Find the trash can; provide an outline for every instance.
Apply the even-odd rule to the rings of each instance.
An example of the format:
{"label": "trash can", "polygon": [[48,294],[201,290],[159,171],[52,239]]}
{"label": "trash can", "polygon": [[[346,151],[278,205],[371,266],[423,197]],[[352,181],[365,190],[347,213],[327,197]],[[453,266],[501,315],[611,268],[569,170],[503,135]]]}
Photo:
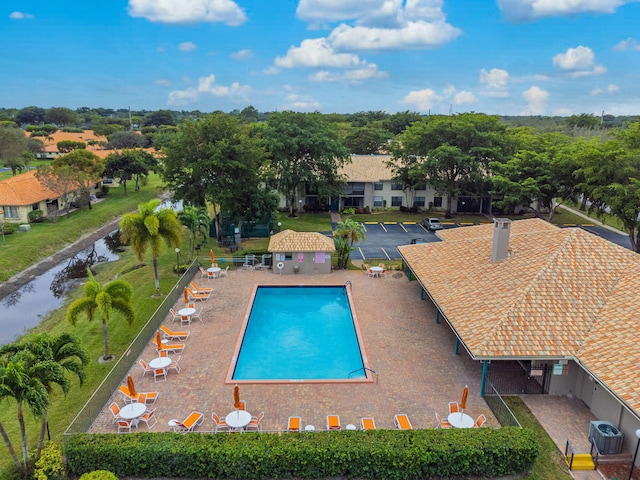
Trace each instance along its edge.
{"label": "trash can", "polygon": [[264,265],[270,267],[272,266],[272,255],[270,254],[263,254],[262,257],[262,265]]}

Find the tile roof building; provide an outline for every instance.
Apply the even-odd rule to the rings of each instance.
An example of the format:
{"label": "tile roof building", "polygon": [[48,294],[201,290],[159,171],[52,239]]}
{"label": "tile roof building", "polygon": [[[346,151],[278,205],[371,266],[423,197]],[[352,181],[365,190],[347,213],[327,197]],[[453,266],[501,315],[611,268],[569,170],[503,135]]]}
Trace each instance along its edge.
{"label": "tile roof building", "polygon": [[298,232],[288,229],[271,236],[268,249],[271,254],[275,256],[273,266],[273,272],[277,274],[288,273],[331,273],[331,253],[335,251],[335,245],[333,239],[317,232]]}
{"label": "tile roof building", "polygon": [[58,203],[59,194],[42,184],[35,176],[35,169],[31,171],[0,181],[0,207],[4,212],[4,221],[11,223],[28,223],[28,212],[35,210],[42,210],[45,216],[52,211],[58,211],[60,207]]}
{"label": "tile roof building", "polygon": [[640,427],[640,350],[638,346],[640,294],[640,255],[578,228],[559,228],[539,219],[503,222],[510,227],[502,260],[493,258],[499,219],[496,223],[441,231],[437,235],[445,241],[398,247],[401,255],[436,307],[438,316],[450,325],[460,343],[474,360],[484,361],[514,360],[531,362],[532,367],[547,364],[554,367],[547,393],[576,396],[584,400],[598,418],[613,422],[633,443],[635,430]]}

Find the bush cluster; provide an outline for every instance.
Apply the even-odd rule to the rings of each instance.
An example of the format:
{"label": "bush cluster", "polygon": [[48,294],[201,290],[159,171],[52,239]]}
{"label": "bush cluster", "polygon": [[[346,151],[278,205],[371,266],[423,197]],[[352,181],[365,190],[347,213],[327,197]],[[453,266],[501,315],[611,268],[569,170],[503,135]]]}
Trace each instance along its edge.
{"label": "bush cluster", "polygon": [[117,476],[240,479],[313,478],[328,477],[406,479],[467,476],[494,477],[517,474],[531,470],[539,451],[537,440],[532,430],[512,427],[498,429],[432,429],[403,431],[391,430],[320,432],[281,435],[270,433],[240,435],[212,434],[141,433],[133,435],[101,434],[79,434],[67,438],[65,453],[70,470],[77,475],[95,470],[105,469],[114,472]]}
{"label": "bush cluster", "polygon": [[42,210],[38,209],[39,210],[33,210],[28,212],[28,219],[29,223],[40,223],[44,221],[44,214]]}
{"label": "bush cluster", "polygon": [[13,234],[17,231],[17,227],[15,224],[3,222],[4,223],[0,223],[0,233],[2,233],[5,235],[9,235]]}

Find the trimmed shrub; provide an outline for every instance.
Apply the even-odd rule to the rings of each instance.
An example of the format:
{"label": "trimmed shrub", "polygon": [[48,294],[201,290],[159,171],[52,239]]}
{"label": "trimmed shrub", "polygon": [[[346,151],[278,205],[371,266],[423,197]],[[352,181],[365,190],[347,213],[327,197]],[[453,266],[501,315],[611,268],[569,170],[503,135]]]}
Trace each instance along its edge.
{"label": "trimmed shrub", "polygon": [[51,134],[57,132],[59,128],[53,125],[47,124],[45,125],[30,125],[25,128],[25,131],[30,132],[37,132],[35,131],[43,132],[46,134]]}
{"label": "trimmed shrub", "polygon": [[4,223],[0,223],[0,233],[4,233],[5,235],[9,235],[13,234],[17,231],[17,227],[15,224],[3,222]]}
{"label": "trimmed shrub", "polygon": [[75,474],[109,468],[122,478],[128,476],[149,478],[166,477],[236,479],[307,478],[343,477],[352,478],[381,478],[397,480],[442,477],[496,477],[523,473],[531,469],[539,452],[537,439],[531,430],[512,427],[497,429],[430,429],[403,431],[393,430],[321,432],[279,435],[270,433],[237,435],[215,434],[138,433],[134,435],[102,434],[78,434],[67,438],[65,453],[70,470]]}
{"label": "trimmed shrub", "polygon": [[62,129],[62,132],[71,133],[84,133],[84,131],[82,128],[74,127],[66,127]]}
{"label": "trimmed shrub", "polygon": [[43,222],[44,218],[43,219],[44,215],[42,210],[38,209],[39,210],[34,210],[29,212],[28,215],[28,219],[29,223],[39,223]]}
{"label": "trimmed shrub", "polygon": [[55,442],[46,442],[40,456],[35,464],[34,477],[35,480],[64,480],[68,478],[66,468],[64,464],[60,447]]}
{"label": "trimmed shrub", "polygon": [[80,478],[80,480],[118,480],[117,476],[111,472],[106,470],[98,470],[83,474]]}

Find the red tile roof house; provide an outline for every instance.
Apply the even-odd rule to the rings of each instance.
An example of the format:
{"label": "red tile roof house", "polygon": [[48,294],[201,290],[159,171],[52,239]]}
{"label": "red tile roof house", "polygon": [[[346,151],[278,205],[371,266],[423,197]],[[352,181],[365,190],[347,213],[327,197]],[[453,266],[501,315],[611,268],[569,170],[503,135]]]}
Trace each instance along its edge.
{"label": "red tile roof house", "polygon": [[[59,194],[42,184],[35,176],[35,169],[31,171],[0,181],[0,207],[3,211],[4,221],[8,223],[24,224],[29,223],[28,217],[28,213],[34,210],[41,210],[45,217],[56,215],[65,208],[64,203]],[[90,194],[95,193],[96,186],[92,185]]]}
{"label": "red tile roof house", "polygon": [[623,446],[633,453],[638,440],[635,433],[640,426],[640,259],[638,254],[578,228],[559,228],[539,219],[519,220],[495,219],[493,224],[446,230],[437,233],[443,242],[402,246],[399,250],[410,271],[436,308],[436,321],[444,321],[456,335],[455,354],[461,345],[473,359],[483,363],[482,383],[485,394],[490,392],[492,375],[508,362],[518,362],[525,378],[537,380],[543,394],[570,396],[581,398],[598,420],[612,422],[624,435]]}

